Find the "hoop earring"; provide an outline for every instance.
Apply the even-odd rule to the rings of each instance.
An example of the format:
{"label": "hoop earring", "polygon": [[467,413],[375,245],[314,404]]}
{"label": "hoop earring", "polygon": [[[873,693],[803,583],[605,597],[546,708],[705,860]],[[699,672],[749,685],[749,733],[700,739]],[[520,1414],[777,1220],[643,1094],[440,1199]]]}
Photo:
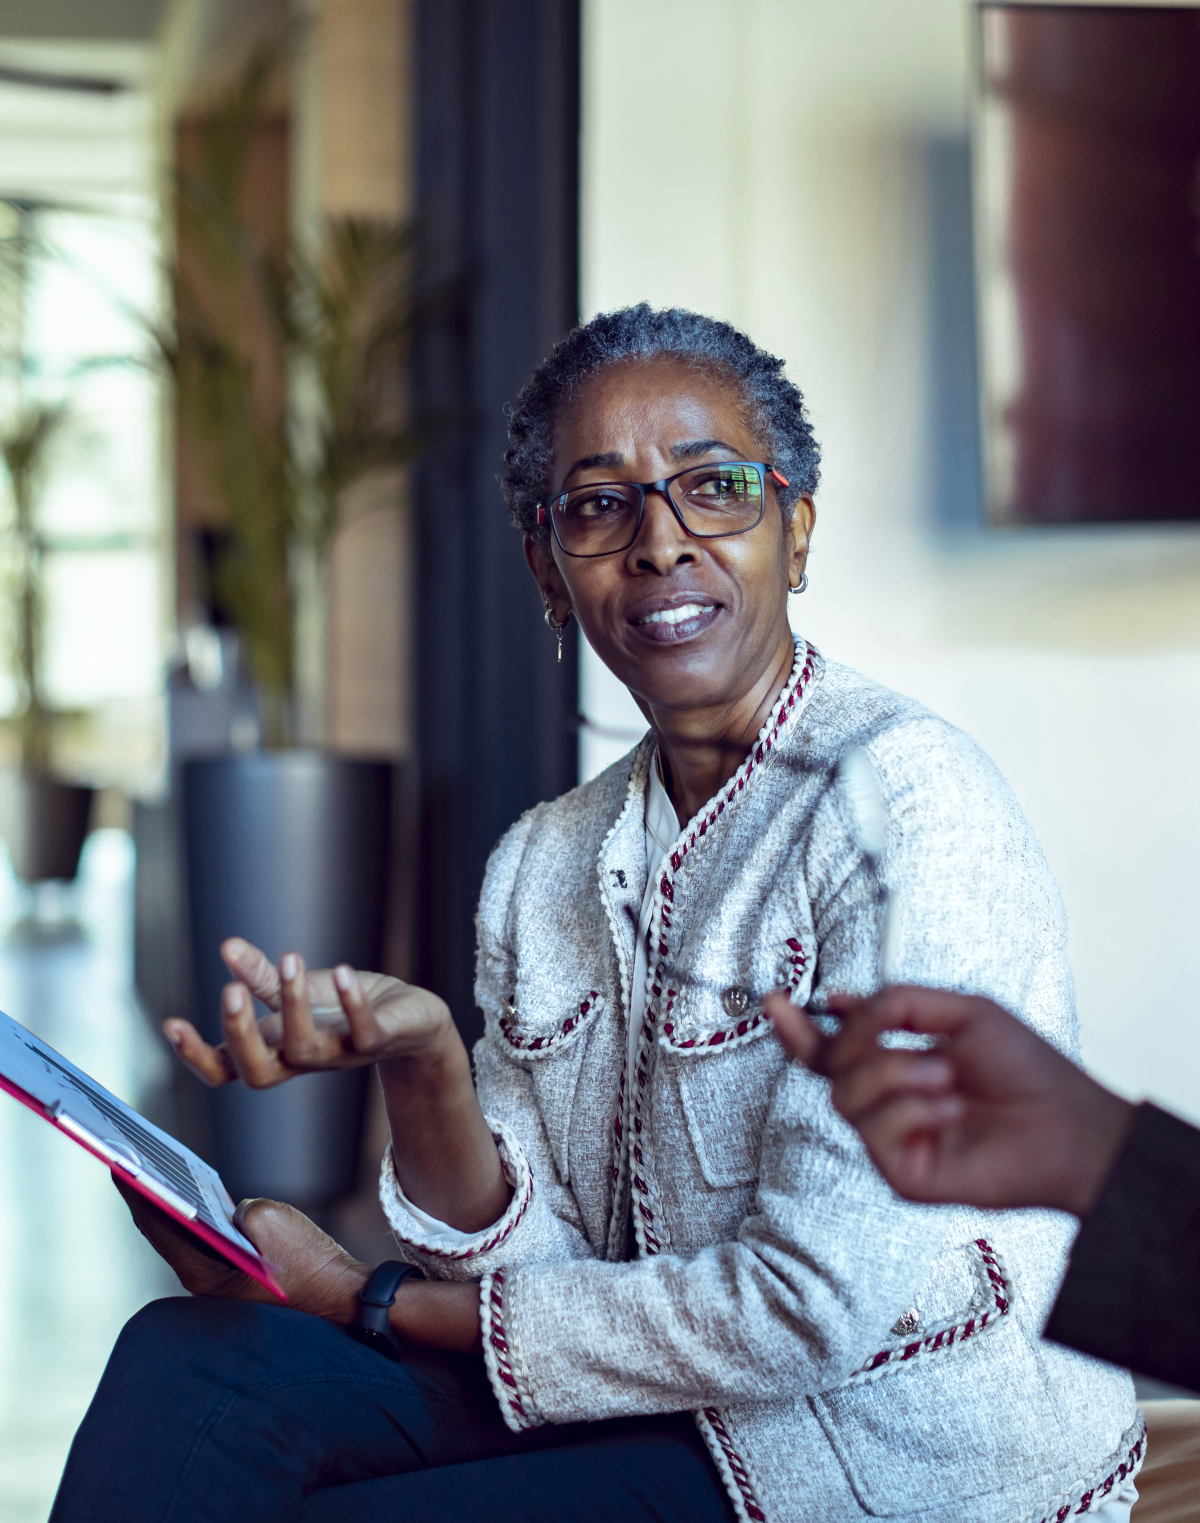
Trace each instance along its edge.
{"label": "hoop earring", "polygon": [[806,572],[802,572],[801,580],[798,585],[793,587],[789,585],[789,595],[799,595],[805,592],[808,586],[808,578]]}
{"label": "hoop earring", "polygon": [[570,611],[561,623],[555,622],[551,605],[547,599],[545,603],[544,612],[545,621],[549,627],[557,636],[557,660],[561,663],[562,657],[563,633],[570,619]]}

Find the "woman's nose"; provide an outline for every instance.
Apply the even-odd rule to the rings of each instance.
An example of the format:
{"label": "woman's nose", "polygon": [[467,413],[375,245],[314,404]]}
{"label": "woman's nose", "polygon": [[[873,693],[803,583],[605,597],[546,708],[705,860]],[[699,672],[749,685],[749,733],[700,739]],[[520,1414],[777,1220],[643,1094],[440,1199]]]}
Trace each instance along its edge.
{"label": "woman's nose", "polygon": [[681,524],[665,492],[647,492],[639,535],[630,549],[631,569],[667,574],[676,566],[696,559],[694,541]]}

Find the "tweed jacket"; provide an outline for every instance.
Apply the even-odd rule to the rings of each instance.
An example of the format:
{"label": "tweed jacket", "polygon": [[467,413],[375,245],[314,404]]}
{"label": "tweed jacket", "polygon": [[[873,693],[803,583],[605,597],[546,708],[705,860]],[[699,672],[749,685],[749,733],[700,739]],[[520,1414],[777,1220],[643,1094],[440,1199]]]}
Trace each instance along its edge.
{"label": "tweed jacket", "polygon": [[740,1518],[785,1523],[884,1517],[935,1523],[1049,1523],[1096,1509],[1140,1464],[1145,1438],[1127,1374],[1038,1339],[1072,1240],[1071,1219],[1050,1211],[993,1212],[902,1203],[879,1177],[855,1132],[831,1108],[826,1080],[787,1060],[761,1008],[776,987],[819,1012],[832,991],[867,992],[876,973],[880,907],[833,777],[846,745],[863,745],[875,766],[888,815],[883,871],[895,904],[889,967],[892,979],[990,995],[1073,1055],[1077,1035],[1060,897],[1032,832],[996,769],[961,731],[799,642],[794,670],[743,767],[680,833],[661,872],[649,934],[649,987],[633,1072],[627,1071],[627,1026],[638,919],[647,877],[643,820],[651,738],[591,782],[526,814],[502,839],[488,866],[478,917],[477,997],[487,1024],[474,1053],[477,1087],[514,1193],[505,1215],[490,1229],[449,1247],[399,1206],[389,1154],[381,1190],[403,1256],[439,1278],[480,1281],[484,1355],[494,1391],[510,1428],[692,1409]]}

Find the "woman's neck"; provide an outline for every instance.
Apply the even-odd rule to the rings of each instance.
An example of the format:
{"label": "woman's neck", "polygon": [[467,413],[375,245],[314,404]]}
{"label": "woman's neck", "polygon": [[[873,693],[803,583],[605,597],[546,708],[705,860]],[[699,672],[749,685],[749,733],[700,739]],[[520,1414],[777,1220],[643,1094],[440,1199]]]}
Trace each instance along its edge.
{"label": "woman's neck", "polygon": [[731,703],[681,712],[650,709],[647,716],[658,735],[664,784],[682,826],[738,771],[757,737],[775,699],[788,680],[794,661],[794,646],[790,635],[752,687]]}

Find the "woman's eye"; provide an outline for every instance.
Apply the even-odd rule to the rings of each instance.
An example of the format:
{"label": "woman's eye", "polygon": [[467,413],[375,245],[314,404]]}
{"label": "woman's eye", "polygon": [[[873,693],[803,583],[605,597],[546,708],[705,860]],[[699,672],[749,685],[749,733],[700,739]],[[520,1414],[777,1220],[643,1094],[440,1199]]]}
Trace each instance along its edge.
{"label": "woman's eye", "polygon": [[744,479],[727,476],[714,476],[697,483],[689,489],[689,495],[709,499],[724,500],[745,495],[746,487]]}
{"label": "woman's eye", "polygon": [[604,516],[621,510],[624,506],[623,500],[618,497],[601,494],[574,501],[571,505],[571,511],[578,516],[593,518]]}

